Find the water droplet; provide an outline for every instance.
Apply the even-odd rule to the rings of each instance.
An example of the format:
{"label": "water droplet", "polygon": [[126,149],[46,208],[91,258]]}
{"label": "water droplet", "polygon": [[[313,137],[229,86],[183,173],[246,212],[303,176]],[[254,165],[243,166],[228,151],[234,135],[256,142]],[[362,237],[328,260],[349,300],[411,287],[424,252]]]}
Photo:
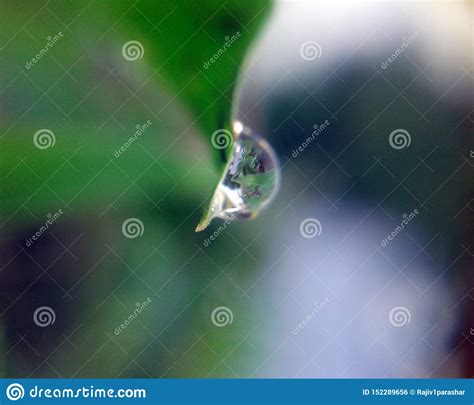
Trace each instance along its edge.
{"label": "water droplet", "polygon": [[214,218],[221,218],[225,220],[232,220],[238,218],[253,218],[259,213],[261,209],[268,205],[278,191],[280,180],[279,165],[273,149],[265,140],[248,128],[243,126],[240,122],[235,122],[233,126],[235,140],[234,142],[231,156],[212,198],[208,211],[197,226],[196,231],[203,231]]}

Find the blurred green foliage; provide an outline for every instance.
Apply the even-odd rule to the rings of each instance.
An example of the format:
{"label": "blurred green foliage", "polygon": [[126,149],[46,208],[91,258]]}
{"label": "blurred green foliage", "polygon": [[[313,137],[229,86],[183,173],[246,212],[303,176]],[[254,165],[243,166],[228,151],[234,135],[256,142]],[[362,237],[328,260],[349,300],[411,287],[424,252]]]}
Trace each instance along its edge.
{"label": "blurred green foliage", "polygon": [[[6,266],[1,278],[2,337],[4,358],[2,376],[97,377],[134,376],[201,376],[213,369],[212,376],[236,375],[217,363],[222,355],[242,339],[240,331],[249,320],[239,311],[240,292],[233,297],[228,291],[230,279],[244,282],[257,255],[258,245],[248,250],[255,256],[239,258],[242,250],[225,235],[204,253],[201,246],[203,236],[196,236],[193,231],[218,175],[211,157],[217,155],[208,141],[213,130],[229,124],[232,93],[245,52],[270,9],[268,0],[242,1],[59,1],[21,3],[2,0],[0,32],[2,74],[0,78],[1,102],[0,140],[2,265]],[[215,328],[208,318],[213,307],[233,299],[236,320],[230,329]],[[24,243],[58,208],[66,212],[53,226],[51,235],[43,235],[29,250],[23,251]],[[39,305],[50,305],[58,315],[54,327],[41,329],[33,324],[31,315]],[[143,237],[127,240],[120,230],[124,219],[138,216],[145,226]],[[147,296],[153,299],[149,309],[117,337],[113,332]],[[138,40],[144,47],[143,58],[130,62],[122,57],[122,46],[129,40]],[[42,150],[32,143],[35,132],[46,127],[55,134],[55,146]],[[208,70],[202,67],[237,30],[242,34]],[[114,153],[129,141],[138,126],[150,120],[152,125],[117,158]],[[60,30],[64,36],[28,69],[26,65]],[[15,342],[22,333],[36,352]],[[244,359],[249,349],[244,344],[235,353]],[[251,237],[252,228],[241,234],[243,243]]]}
{"label": "blurred green foliage", "polygon": [[[1,35],[4,44],[2,70],[6,73],[1,84],[6,91],[3,101],[4,106],[1,167],[2,173],[9,173],[18,161],[18,151],[26,154],[31,167],[16,171],[2,182],[3,202],[0,206],[1,213],[7,217],[36,190],[35,197],[29,200],[40,210],[56,199],[50,192],[41,193],[39,187],[52,173],[50,169],[61,167],[53,180],[65,202],[76,195],[81,208],[84,201],[97,204],[97,192],[116,193],[118,172],[109,164],[106,172],[89,185],[85,186],[113,155],[113,151],[132,136],[135,124],[155,113],[153,129],[170,119],[159,112],[168,113],[168,108],[154,111],[152,91],[167,92],[172,101],[179,100],[194,113],[184,132],[197,125],[208,139],[214,130],[229,124],[232,94],[246,50],[268,10],[269,2],[211,1],[193,5],[186,1],[167,1],[71,2],[57,1],[31,4],[21,8],[16,1],[4,2]],[[186,167],[176,163],[176,156],[164,153],[155,154],[154,145],[158,142],[164,147],[173,145],[172,135],[161,133],[157,140],[143,135],[141,144],[149,153],[134,147],[121,160],[121,168],[132,178],[144,169],[150,154],[171,172],[185,171]],[[138,40],[144,45],[144,58],[131,63],[122,59],[120,38]],[[32,136],[38,128],[51,128],[58,139],[54,147],[46,153],[33,147]],[[27,70],[23,65],[38,52],[48,39],[60,31],[65,34],[43,58]],[[238,30],[242,34],[208,70],[202,66],[226,41],[225,37],[234,35]],[[198,188],[213,189],[205,170],[196,176]],[[166,187],[172,185],[164,176],[147,176],[142,180]],[[150,75],[135,94],[130,90],[147,70]],[[117,105],[122,127],[118,130],[107,124],[116,119]],[[74,173],[74,183],[69,182],[73,166],[81,167],[78,173]],[[132,95],[128,97],[123,87],[128,87]],[[140,100],[143,93],[151,104]],[[127,103],[130,99],[137,98],[137,103]],[[97,127],[105,118],[107,125]],[[62,164],[68,158],[73,159],[70,163]],[[157,128],[163,133],[168,128]],[[130,127],[124,134],[123,127]],[[16,78],[11,85],[10,78]]]}

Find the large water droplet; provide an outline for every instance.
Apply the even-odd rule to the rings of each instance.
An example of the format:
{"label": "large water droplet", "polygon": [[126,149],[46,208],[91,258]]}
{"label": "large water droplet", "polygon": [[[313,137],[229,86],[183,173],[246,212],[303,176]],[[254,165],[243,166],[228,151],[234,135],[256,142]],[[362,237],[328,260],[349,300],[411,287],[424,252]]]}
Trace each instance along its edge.
{"label": "large water droplet", "polygon": [[252,218],[273,199],[279,188],[280,178],[278,161],[271,147],[265,140],[248,128],[243,126],[240,122],[234,122],[234,139],[232,154],[212,198],[208,211],[197,226],[196,231],[203,231],[214,218],[221,218],[225,220],[230,220],[244,218]]}

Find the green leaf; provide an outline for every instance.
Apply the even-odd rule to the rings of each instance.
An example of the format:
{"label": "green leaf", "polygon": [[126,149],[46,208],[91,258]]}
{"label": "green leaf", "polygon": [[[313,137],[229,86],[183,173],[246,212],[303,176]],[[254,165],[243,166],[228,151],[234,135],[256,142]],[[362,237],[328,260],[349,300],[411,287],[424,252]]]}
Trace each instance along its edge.
{"label": "green leaf", "polygon": [[[13,227],[32,220],[31,214],[39,219],[59,206],[75,209],[105,209],[114,199],[138,203],[148,200],[142,190],[150,194],[157,190],[164,194],[185,177],[179,188],[181,195],[198,204],[218,179],[211,169],[198,161],[207,161],[209,153],[217,155],[215,148],[199,146],[196,139],[196,128],[200,128],[208,139],[214,130],[228,124],[234,87],[246,52],[269,8],[269,0],[222,2],[218,1],[198,2],[162,0],[90,2],[86,0],[72,2],[56,1],[33,3],[20,14],[14,2],[3,4],[0,31],[3,75],[0,79],[3,107],[0,125],[0,169],[2,173],[0,212],[4,222]],[[33,145],[33,135],[43,127],[55,133],[55,145],[43,151]],[[154,125],[117,159],[113,153],[132,138],[136,127],[151,119]],[[132,40],[143,45],[142,57],[130,62],[123,57],[123,45]],[[226,44],[225,36],[235,36],[240,33],[207,69],[203,65]],[[45,46],[56,35],[59,39],[51,46]],[[186,114],[182,109],[188,109],[193,114]]]}
{"label": "green leaf", "polygon": [[[124,23],[128,25],[127,32],[135,35],[144,41],[147,61],[162,75],[164,79],[192,109],[201,127],[208,137],[217,129],[229,124],[233,92],[243,60],[265,17],[270,10],[270,0],[258,0],[246,1],[238,0],[226,1],[214,0],[195,3],[184,0],[161,0],[159,1],[142,1],[132,8],[126,15]],[[118,9],[116,2],[111,2],[110,7],[115,8],[117,13],[121,13],[128,5],[120,1]],[[151,24],[155,24],[156,30],[150,34]]]}

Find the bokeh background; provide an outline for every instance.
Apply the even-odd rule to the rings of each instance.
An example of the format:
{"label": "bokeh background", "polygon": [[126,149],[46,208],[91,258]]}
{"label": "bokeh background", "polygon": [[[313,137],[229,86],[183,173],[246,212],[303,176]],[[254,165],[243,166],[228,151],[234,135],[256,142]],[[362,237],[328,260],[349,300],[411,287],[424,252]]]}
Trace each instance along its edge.
{"label": "bokeh background", "polygon": [[[201,1],[36,1],[26,4],[2,0],[0,18],[0,80],[1,250],[0,254],[1,372],[3,377],[465,377],[474,376],[473,189],[473,83],[472,2],[397,2]],[[210,136],[217,129],[231,127],[231,115],[267,139],[279,157],[282,186],[274,202],[253,221],[216,222],[200,234],[194,232],[231,151],[215,149]],[[390,142],[392,132],[404,134],[401,145]],[[401,231],[395,229],[416,209],[416,214]]]}

